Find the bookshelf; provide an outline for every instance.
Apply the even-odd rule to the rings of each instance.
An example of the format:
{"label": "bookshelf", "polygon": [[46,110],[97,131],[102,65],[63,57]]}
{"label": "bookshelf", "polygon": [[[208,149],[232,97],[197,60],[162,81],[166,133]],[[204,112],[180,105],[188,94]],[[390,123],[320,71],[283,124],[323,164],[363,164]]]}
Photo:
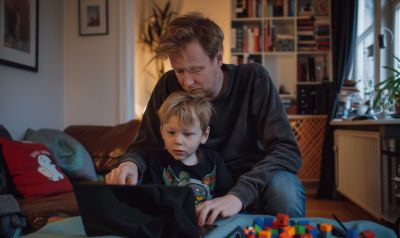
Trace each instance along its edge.
{"label": "bookshelf", "polygon": [[[328,85],[332,77],[331,56],[330,1],[326,0],[232,0],[231,33],[231,63],[236,64],[251,62],[256,62],[261,64],[268,70],[284,104],[297,104],[297,114],[326,114],[327,106],[318,104],[327,104]],[[327,99],[321,101],[320,97]]]}

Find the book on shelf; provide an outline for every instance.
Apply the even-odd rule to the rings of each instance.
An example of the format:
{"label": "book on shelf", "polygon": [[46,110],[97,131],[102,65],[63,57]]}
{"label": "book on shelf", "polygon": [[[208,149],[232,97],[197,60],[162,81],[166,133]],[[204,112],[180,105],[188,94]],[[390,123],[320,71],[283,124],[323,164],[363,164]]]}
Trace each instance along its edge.
{"label": "book on shelf", "polygon": [[315,11],[316,15],[321,16],[325,16],[329,15],[329,1],[327,0],[314,0],[315,2]]}

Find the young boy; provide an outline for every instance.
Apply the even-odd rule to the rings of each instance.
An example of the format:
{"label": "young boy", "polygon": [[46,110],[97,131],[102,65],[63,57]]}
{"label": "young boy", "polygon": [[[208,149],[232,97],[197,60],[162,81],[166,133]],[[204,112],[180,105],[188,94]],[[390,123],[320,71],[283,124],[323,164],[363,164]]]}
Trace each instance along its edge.
{"label": "young boy", "polygon": [[148,172],[153,183],[158,184],[164,184],[168,186],[188,186],[192,189],[195,196],[195,204],[197,205],[206,200],[209,200],[216,196],[224,195],[233,185],[233,180],[221,157],[217,152],[200,148],[199,145],[203,144],[207,141],[210,131],[209,123],[213,112],[213,109],[210,103],[202,98],[196,97],[182,91],[177,91],[168,96],[159,109],[158,114],[160,121],[160,130],[165,146],[163,151],[154,151],[148,160]]}

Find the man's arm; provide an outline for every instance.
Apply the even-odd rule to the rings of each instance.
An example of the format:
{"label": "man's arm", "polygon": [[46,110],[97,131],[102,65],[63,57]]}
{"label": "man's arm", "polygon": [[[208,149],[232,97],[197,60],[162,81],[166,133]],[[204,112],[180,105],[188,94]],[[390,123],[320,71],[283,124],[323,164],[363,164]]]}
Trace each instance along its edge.
{"label": "man's arm", "polygon": [[[235,186],[228,193],[240,198],[244,208],[251,204],[263,191],[275,173],[282,170],[296,173],[301,165],[301,158],[299,149],[291,127],[288,121],[287,116],[277,92],[267,71],[261,67],[254,67],[251,91],[247,93],[251,96],[251,103],[249,107],[251,118],[253,118],[256,125],[256,131],[254,134],[257,138],[258,143],[264,152],[256,156],[260,157],[251,170],[243,174],[239,177]],[[244,157],[242,163],[249,162]]]}

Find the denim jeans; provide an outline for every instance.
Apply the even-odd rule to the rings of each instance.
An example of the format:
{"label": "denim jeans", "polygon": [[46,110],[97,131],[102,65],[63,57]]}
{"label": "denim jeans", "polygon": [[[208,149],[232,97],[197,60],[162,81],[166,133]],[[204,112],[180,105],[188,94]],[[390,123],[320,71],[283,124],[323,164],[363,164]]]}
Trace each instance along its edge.
{"label": "denim jeans", "polygon": [[253,212],[271,215],[275,216],[278,213],[283,213],[289,215],[289,217],[305,217],[305,193],[304,188],[298,176],[292,173],[284,171],[280,171],[272,177],[271,181],[264,190],[260,196],[259,199],[254,202],[249,209],[250,212]]}

